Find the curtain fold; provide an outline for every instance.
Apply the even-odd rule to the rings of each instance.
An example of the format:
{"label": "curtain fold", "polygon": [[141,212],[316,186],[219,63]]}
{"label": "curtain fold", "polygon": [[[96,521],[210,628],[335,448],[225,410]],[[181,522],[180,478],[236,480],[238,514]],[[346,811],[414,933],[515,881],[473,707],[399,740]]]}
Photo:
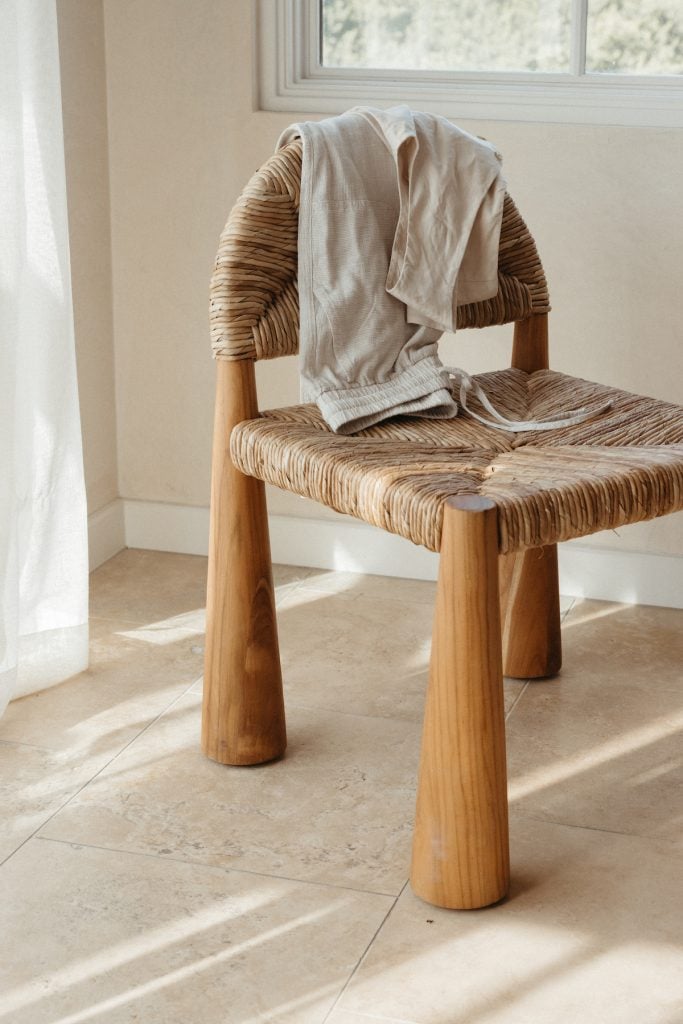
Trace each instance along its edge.
{"label": "curtain fold", "polygon": [[10,699],[50,686],[86,668],[88,639],[87,612],[87,519],[77,387],[69,256],[67,208],[56,9],[55,0],[0,0],[0,713]]}

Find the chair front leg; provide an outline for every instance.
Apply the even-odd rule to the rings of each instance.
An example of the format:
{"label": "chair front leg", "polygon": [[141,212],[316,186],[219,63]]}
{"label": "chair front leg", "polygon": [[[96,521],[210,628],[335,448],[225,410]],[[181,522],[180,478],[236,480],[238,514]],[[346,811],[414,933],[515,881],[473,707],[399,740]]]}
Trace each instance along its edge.
{"label": "chair front leg", "polygon": [[445,506],[429,685],[426,703],[413,849],[411,881],[415,893],[430,903],[453,909],[473,909],[497,902],[508,892],[509,862],[505,737],[498,575],[497,509],[492,501],[474,496],[453,499]]}
{"label": "chair front leg", "polygon": [[257,415],[253,362],[248,360],[218,362],[218,369],[212,474],[211,517],[207,601],[207,617],[202,729],[202,749],[207,756],[226,765],[250,765],[269,761],[283,754],[286,744],[285,719],[264,483],[241,473],[232,463],[229,452],[229,436],[234,424]]}

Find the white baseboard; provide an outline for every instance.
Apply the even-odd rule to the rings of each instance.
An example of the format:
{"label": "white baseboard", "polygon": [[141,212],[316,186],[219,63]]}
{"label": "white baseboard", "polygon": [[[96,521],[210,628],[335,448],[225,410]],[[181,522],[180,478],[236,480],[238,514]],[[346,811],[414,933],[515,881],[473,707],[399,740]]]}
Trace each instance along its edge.
{"label": "white baseboard", "polygon": [[148,549],[207,556],[208,552],[209,522],[209,508],[124,499],[124,516],[127,547]]}
{"label": "white baseboard", "polygon": [[88,516],[89,567],[91,571],[122,550],[126,545],[124,518],[124,502],[120,499],[115,499],[100,509]]}
{"label": "white baseboard", "polygon": [[[270,524],[273,561],[292,565],[420,579],[435,579],[438,565],[436,555],[401,538],[352,520],[329,520],[271,514]],[[588,546],[577,541],[560,545],[560,590],[568,596],[670,607],[683,608],[683,558]],[[202,555],[208,552],[209,509],[171,504],[124,500],[125,541],[127,546]]]}
{"label": "white baseboard", "polygon": [[435,581],[438,569],[437,555],[402,538],[354,520],[342,521],[312,519],[305,517],[271,515],[269,521],[273,561],[291,565]]}
{"label": "white baseboard", "polygon": [[559,546],[560,592],[569,596],[633,604],[649,605],[683,609],[683,556],[651,554],[588,546],[573,541]]}

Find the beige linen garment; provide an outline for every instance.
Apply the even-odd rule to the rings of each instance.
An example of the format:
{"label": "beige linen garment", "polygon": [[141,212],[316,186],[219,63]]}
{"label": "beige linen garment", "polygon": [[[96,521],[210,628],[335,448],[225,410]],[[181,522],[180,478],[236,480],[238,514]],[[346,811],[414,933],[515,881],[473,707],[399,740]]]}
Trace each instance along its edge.
{"label": "beige linen garment", "polygon": [[403,106],[385,110],[357,108],[337,117],[292,125],[279,139],[278,148],[298,136],[303,143],[299,236],[300,360],[303,401],[316,402],[330,428],[348,434],[402,412],[433,417],[451,417],[458,414],[448,375],[437,355],[437,341],[444,330],[456,330],[456,306],[496,295],[498,250],[505,187],[498,158],[489,144],[470,135],[439,116],[413,112]]}

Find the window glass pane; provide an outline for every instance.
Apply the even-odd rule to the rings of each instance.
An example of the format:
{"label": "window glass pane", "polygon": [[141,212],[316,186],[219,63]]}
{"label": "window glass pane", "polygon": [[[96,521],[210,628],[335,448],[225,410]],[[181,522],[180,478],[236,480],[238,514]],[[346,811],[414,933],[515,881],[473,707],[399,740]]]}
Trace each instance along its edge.
{"label": "window glass pane", "polygon": [[656,75],[667,74],[683,75],[683,0],[589,0],[586,71],[593,72],[644,74]]}
{"label": "window glass pane", "polygon": [[322,0],[322,64],[332,67],[367,68],[407,70],[504,71],[565,72],[569,70],[571,0]]}

